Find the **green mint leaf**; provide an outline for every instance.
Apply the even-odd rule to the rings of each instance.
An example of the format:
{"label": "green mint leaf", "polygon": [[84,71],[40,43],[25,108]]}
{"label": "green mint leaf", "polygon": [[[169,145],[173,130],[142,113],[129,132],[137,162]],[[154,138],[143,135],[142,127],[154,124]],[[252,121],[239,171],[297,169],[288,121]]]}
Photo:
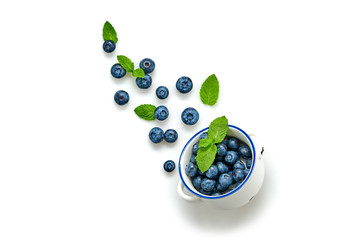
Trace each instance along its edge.
{"label": "green mint leaf", "polygon": [[154,112],[156,108],[154,105],[148,104],[142,104],[134,109],[134,111],[136,114],[136,115],[145,120],[155,120]]}
{"label": "green mint leaf", "polygon": [[104,41],[111,40],[116,43],[117,43],[118,40],[116,31],[115,30],[113,26],[107,21],[106,21],[103,27],[103,37]]}
{"label": "green mint leaf", "polygon": [[214,144],[212,144],[207,147],[200,147],[197,153],[196,159],[197,165],[200,171],[203,173],[208,170],[213,163],[216,155],[217,149],[216,145]]}
{"label": "green mint leaf", "polygon": [[132,75],[135,77],[143,78],[145,75],[144,71],[142,70],[144,69],[138,68],[136,69],[132,72]]}
{"label": "green mint leaf", "polygon": [[207,147],[212,144],[214,143],[213,139],[207,138],[203,138],[205,139],[201,139],[198,144],[200,147]]}
{"label": "green mint leaf", "polygon": [[213,74],[209,76],[203,83],[200,90],[200,96],[201,100],[204,104],[212,106],[217,102],[219,94],[219,82],[215,74]]}
{"label": "green mint leaf", "polygon": [[213,139],[215,143],[220,143],[225,137],[227,133],[229,128],[228,125],[228,119],[224,116],[217,118],[211,122],[208,132],[208,138]]}
{"label": "green mint leaf", "polygon": [[123,55],[118,55],[117,58],[118,61],[123,68],[128,72],[133,72],[134,70],[134,63],[127,57]]}

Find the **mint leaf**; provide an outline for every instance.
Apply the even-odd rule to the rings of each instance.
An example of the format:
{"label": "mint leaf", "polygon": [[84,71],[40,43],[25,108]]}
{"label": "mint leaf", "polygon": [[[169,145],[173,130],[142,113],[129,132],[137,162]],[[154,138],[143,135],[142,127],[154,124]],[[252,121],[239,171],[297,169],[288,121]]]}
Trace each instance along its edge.
{"label": "mint leaf", "polygon": [[219,94],[219,82],[215,74],[213,74],[209,76],[203,83],[200,90],[200,96],[201,100],[204,104],[212,106],[217,102]]}
{"label": "mint leaf", "polygon": [[148,104],[142,104],[134,109],[134,111],[136,114],[136,115],[145,120],[155,120],[154,112],[156,108],[154,105]]}
{"label": "mint leaf", "polygon": [[116,31],[115,30],[113,26],[107,21],[106,21],[103,27],[103,35],[102,33],[104,41],[111,40],[116,43],[117,43],[118,40]]}
{"label": "mint leaf", "polygon": [[213,139],[215,143],[220,143],[225,137],[227,133],[229,128],[228,125],[228,119],[224,116],[217,118],[211,122],[208,132],[208,138]]}
{"label": "mint leaf", "polygon": [[214,143],[213,140],[214,139],[207,138],[203,138],[205,139],[201,139],[198,144],[200,147],[208,147],[209,145]]}
{"label": "mint leaf", "polygon": [[139,68],[135,69],[132,73],[132,74],[134,77],[138,77],[143,78],[145,75],[144,71],[142,70],[144,69]]}
{"label": "mint leaf", "polygon": [[118,61],[123,68],[128,72],[133,72],[134,70],[134,63],[127,57],[123,55],[118,55],[117,58]]}
{"label": "mint leaf", "polygon": [[197,153],[196,159],[197,165],[200,171],[203,173],[208,170],[213,163],[216,155],[217,149],[216,145],[214,144],[209,145],[211,146],[205,147],[200,147]]}

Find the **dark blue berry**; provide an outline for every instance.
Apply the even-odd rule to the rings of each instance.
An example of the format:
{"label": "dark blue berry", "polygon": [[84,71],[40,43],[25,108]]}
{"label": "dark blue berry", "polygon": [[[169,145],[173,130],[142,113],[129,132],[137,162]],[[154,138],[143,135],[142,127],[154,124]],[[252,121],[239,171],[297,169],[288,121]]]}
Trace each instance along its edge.
{"label": "dark blue berry", "polygon": [[233,175],[232,173],[233,179],[237,182],[242,181],[244,179],[245,175],[244,170],[242,169],[237,169],[239,168],[233,170]]}
{"label": "dark blue berry", "polygon": [[144,69],[142,70],[146,73],[149,73],[153,72],[155,68],[155,64],[153,60],[149,58],[146,58],[142,60],[141,61],[139,65],[141,69]]}
{"label": "dark blue berry", "polygon": [[238,150],[239,146],[240,143],[238,139],[233,137],[230,137],[228,140],[228,141],[227,145],[229,150],[233,150],[236,151]]}
{"label": "dark blue berry", "polygon": [[154,143],[160,143],[164,138],[164,132],[161,128],[157,127],[155,127],[150,130],[149,135],[150,140]]}
{"label": "dark blue berry", "polygon": [[187,125],[193,125],[197,122],[199,118],[199,114],[195,108],[190,107],[188,108],[187,108],[182,112],[181,117],[182,121]]}
{"label": "dark blue berry", "polygon": [[196,165],[193,163],[189,162],[186,166],[185,171],[187,176],[192,177],[194,177],[196,174],[198,169],[197,165]]}
{"label": "dark blue berry", "polygon": [[197,152],[200,147],[199,148],[198,142],[194,144],[192,150],[193,154],[197,155]]}
{"label": "dark blue berry", "polygon": [[224,174],[221,174],[218,181],[222,187],[226,190],[233,182],[233,177],[230,175],[226,173],[222,173]]}
{"label": "dark blue berry", "polygon": [[238,161],[233,165],[233,169],[243,169],[244,171],[245,167],[245,166],[242,162]]}
{"label": "dark blue berry", "polygon": [[208,133],[207,132],[203,132],[199,137],[199,140],[206,138],[208,138]]}
{"label": "dark blue berry", "polygon": [[194,163],[195,165],[196,163],[196,155],[192,154],[191,159],[190,157],[190,162]]}
{"label": "dark blue berry", "polygon": [[126,105],[124,104],[128,103],[129,99],[129,95],[126,91],[120,90],[115,93],[114,98],[115,102],[120,105]]}
{"label": "dark blue berry", "polygon": [[229,169],[223,162],[220,161],[216,163],[216,165],[220,174],[225,173],[226,173],[230,170]]}
{"label": "dark blue berry", "polygon": [[246,166],[248,169],[251,168],[252,163],[252,159],[248,159],[247,161],[246,159]]}
{"label": "dark blue berry", "polygon": [[201,189],[202,189],[206,192],[210,192],[214,189],[216,182],[216,181],[211,179],[205,178],[201,181]]}
{"label": "dark blue berry", "polygon": [[202,177],[200,176],[195,176],[197,177],[193,178],[192,183],[195,188],[195,189],[200,190],[201,186]]}
{"label": "dark blue berry", "polygon": [[119,63],[117,63],[113,65],[111,69],[111,75],[115,78],[122,78],[124,75],[125,77],[126,71]]}
{"label": "dark blue berry", "polygon": [[201,193],[205,195],[211,195],[212,193],[212,191],[205,191],[205,190],[201,188],[199,191]]}
{"label": "dark blue berry", "polygon": [[218,174],[218,168],[217,166],[213,164],[213,166],[212,164],[208,170],[207,170],[205,174],[206,176],[207,177],[211,179],[216,179]]}
{"label": "dark blue berry", "polygon": [[233,151],[228,151],[226,156],[225,157],[225,162],[232,165],[233,164],[239,159],[239,154],[237,152]]}
{"label": "dark blue berry", "polygon": [[108,53],[113,52],[115,50],[116,46],[116,45],[112,40],[108,40],[104,42],[103,45],[103,50]]}
{"label": "dark blue berry", "polygon": [[143,78],[136,78],[136,83],[138,87],[142,89],[146,89],[150,87],[152,82],[152,79],[150,75],[146,74],[145,75]]}
{"label": "dark blue berry", "polygon": [[193,86],[192,80],[188,77],[183,76],[178,79],[176,83],[176,87],[178,91],[184,94],[190,92]]}
{"label": "dark blue berry", "polygon": [[173,129],[169,129],[165,131],[164,138],[166,142],[171,143],[175,142],[176,141],[178,137],[178,133]]}
{"label": "dark blue berry", "polygon": [[169,90],[164,86],[161,86],[157,88],[156,91],[156,96],[160,99],[165,99],[167,98],[169,94]]}
{"label": "dark blue berry", "polygon": [[168,118],[169,114],[169,113],[168,109],[165,106],[161,105],[162,106],[159,106],[155,109],[154,114],[155,118],[158,120],[162,121]]}
{"label": "dark blue berry", "polygon": [[250,170],[251,169],[244,169],[244,173],[245,177],[247,176]]}
{"label": "dark blue berry", "polygon": [[243,145],[239,147],[238,151],[240,156],[246,159],[250,158],[252,157],[250,148],[246,145]]}
{"label": "dark blue berry", "polygon": [[171,172],[175,169],[175,165],[174,161],[170,160],[167,160],[164,164],[163,166],[165,171],[170,172]]}
{"label": "dark blue berry", "polygon": [[217,154],[218,156],[223,157],[227,155],[227,146],[224,144],[221,143],[217,145]]}

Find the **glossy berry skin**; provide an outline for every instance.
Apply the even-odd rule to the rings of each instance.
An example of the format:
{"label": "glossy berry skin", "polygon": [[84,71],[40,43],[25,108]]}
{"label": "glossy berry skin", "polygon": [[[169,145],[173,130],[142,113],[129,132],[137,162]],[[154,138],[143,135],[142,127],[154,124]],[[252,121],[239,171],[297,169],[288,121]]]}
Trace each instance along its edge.
{"label": "glossy berry skin", "polygon": [[247,161],[246,159],[246,166],[248,169],[251,168],[252,164],[252,159],[248,159]]}
{"label": "glossy berry skin", "polygon": [[244,173],[245,177],[247,176],[250,170],[251,169],[244,169]]}
{"label": "glossy berry skin", "polygon": [[150,73],[154,71],[155,67],[155,62],[151,59],[149,58],[145,58],[141,60],[139,65],[142,70],[146,73]]}
{"label": "glossy berry skin", "polygon": [[205,190],[201,188],[199,191],[201,193],[205,195],[211,195],[212,193],[212,191],[205,191]]}
{"label": "glossy berry skin", "polygon": [[117,63],[113,65],[111,69],[111,75],[115,78],[119,78],[117,79],[124,77],[126,73],[126,70],[118,63]]}
{"label": "glossy berry skin", "polygon": [[158,127],[155,127],[150,130],[149,135],[150,140],[154,143],[160,143],[164,138],[164,133],[162,129]]}
{"label": "glossy berry skin", "polygon": [[201,135],[200,133],[199,140],[203,139],[208,138],[208,133],[207,132],[203,132]]}
{"label": "glossy berry skin", "polygon": [[227,146],[224,144],[221,143],[217,145],[217,154],[218,156],[223,157],[227,155]]}
{"label": "glossy berry skin", "polygon": [[114,51],[116,47],[116,45],[112,40],[108,40],[104,42],[103,45],[103,50],[108,53],[110,53]]}
{"label": "glossy berry skin", "polygon": [[201,176],[195,176],[197,177],[193,178],[192,183],[194,187],[198,190],[201,188],[201,184],[202,178]]}
{"label": "glossy berry skin", "polygon": [[197,110],[191,107],[187,108],[182,112],[181,117],[182,121],[187,125],[193,125],[197,122],[199,118],[199,114]]}
{"label": "glossy berry skin", "polygon": [[192,154],[191,159],[190,157],[190,162],[194,163],[195,165],[196,163],[196,155]]}
{"label": "glossy berry skin", "polygon": [[225,189],[227,189],[233,182],[233,177],[230,175],[226,173],[222,174],[221,174],[218,181],[221,186]]}
{"label": "glossy berry skin", "polygon": [[218,182],[217,182],[215,186],[215,189],[220,192],[224,192],[227,188],[226,188],[223,186]]}
{"label": "glossy berry skin", "polygon": [[138,87],[142,89],[146,89],[150,87],[152,82],[152,79],[150,75],[146,74],[145,75],[143,78],[136,78],[136,83]]}
{"label": "glossy berry skin", "polygon": [[240,143],[238,139],[233,137],[230,137],[228,140],[227,145],[229,150],[232,150],[237,151],[240,145],[239,145]]}
{"label": "glossy berry skin", "polygon": [[240,169],[234,169],[233,172],[232,177],[233,175],[233,179],[237,182],[242,181],[244,179],[245,175],[244,170]]}
{"label": "glossy berry skin", "polygon": [[207,178],[208,177],[210,179],[216,179],[218,175],[218,168],[217,166],[213,164],[213,166],[212,164],[208,170],[207,170],[205,174]]}
{"label": "glossy berry skin", "polygon": [[183,76],[178,79],[176,83],[176,87],[178,91],[184,94],[190,92],[193,87],[193,85],[192,80],[188,77]]}
{"label": "glossy berry skin", "polygon": [[233,165],[233,169],[240,169],[244,170],[245,168],[245,166],[242,162],[238,161]]}
{"label": "glossy berry skin", "polygon": [[156,96],[160,99],[165,99],[167,98],[169,94],[169,90],[164,86],[159,86],[156,90]]}
{"label": "glossy berry skin", "polygon": [[161,105],[162,106],[159,106],[155,109],[154,114],[155,118],[158,120],[162,121],[168,118],[169,114],[169,113],[168,109],[165,106]]}
{"label": "glossy berry skin", "polygon": [[197,152],[200,147],[199,148],[198,142],[194,144],[192,150],[193,154],[197,155]]}
{"label": "glossy berry skin", "polygon": [[224,163],[220,161],[221,162],[217,162],[216,165],[218,169],[218,172],[221,174],[226,173],[230,170],[229,169]]}
{"label": "glossy berry skin", "polygon": [[166,142],[171,143],[175,142],[178,138],[178,133],[173,129],[169,129],[165,131],[164,138]]}
{"label": "glossy berry skin", "polygon": [[202,189],[206,192],[211,192],[214,188],[216,184],[216,181],[211,179],[205,178],[201,181],[201,189]]}
{"label": "glossy berry skin", "polygon": [[252,157],[250,148],[246,145],[243,145],[239,147],[238,152],[240,156],[246,159],[250,158]]}
{"label": "glossy berry skin", "polygon": [[114,96],[114,101],[119,105],[126,105],[124,104],[128,103],[129,99],[129,95],[126,91],[122,90],[120,90],[116,92]]}
{"label": "glossy berry skin", "polygon": [[189,162],[186,166],[185,171],[186,175],[190,177],[194,177],[196,174],[198,169],[197,165],[196,165],[193,163]]}
{"label": "glossy berry skin", "polygon": [[167,160],[164,164],[163,166],[165,171],[170,172],[171,172],[175,169],[175,165],[174,161],[170,160]]}
{"label": "glossy berry skin", "polygon": [[237,152],[233,151],[228,151],[226,156],[225,157],[225,162],[232,165],[233,164],[239,159],[239,154]]}

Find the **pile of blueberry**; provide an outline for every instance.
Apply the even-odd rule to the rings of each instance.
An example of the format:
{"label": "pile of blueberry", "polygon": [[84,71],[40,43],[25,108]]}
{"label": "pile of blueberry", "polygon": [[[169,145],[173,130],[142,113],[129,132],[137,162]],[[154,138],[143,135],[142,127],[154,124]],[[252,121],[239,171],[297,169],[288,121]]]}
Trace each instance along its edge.
{"label": "pile of blueberry", "polygon": [[[202,173],[198,168],[196,162],[196,158],[199,147],[198,142],[193,145],[191,158],[185,169],[186,175],[190,178],[195,189],[204,195],[217,196],[228,193],[238,187],[248,174],[251,168],[252,162],[252,154],[250,149],[245,143],[234,137],[226,136],[224,140],[221,143],[217,144],[217,153],[213,164],[206,172]],[[199,140],[203,138],[207,138],[207,132],[205,132],[200,135]]]}

